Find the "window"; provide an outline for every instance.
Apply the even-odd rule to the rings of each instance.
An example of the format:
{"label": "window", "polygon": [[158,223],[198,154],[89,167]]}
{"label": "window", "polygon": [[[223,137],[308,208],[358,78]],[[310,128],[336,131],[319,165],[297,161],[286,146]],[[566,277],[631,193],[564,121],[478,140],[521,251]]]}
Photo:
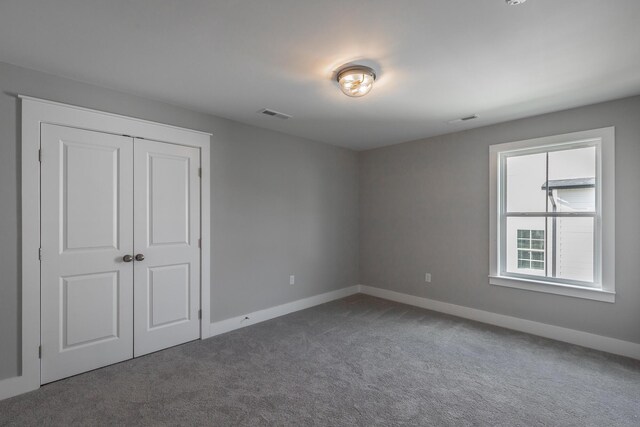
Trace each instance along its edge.
{"label": "window", "polygon": [[544,270],[544,230],[517,230],[517,259],[518,269],[523,269]]}
{"label": "window", "polygon": [[491,162],[491,249],[490,284],[614,302],[614,128],[596,130],[490,146]]}

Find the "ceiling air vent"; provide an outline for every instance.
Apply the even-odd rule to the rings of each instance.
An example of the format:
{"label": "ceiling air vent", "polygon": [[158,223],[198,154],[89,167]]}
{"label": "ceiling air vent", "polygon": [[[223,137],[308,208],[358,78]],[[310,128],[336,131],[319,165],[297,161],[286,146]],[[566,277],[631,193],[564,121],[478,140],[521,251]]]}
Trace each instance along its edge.
{"label": "ceiling air vent", "polygon": [[462,122],[464,122],[476,119],[479,117],[477,114],[473,114],[475,115],[472,115],[456,119],[449,121],[446,123],[452,124]]}
{"label": "ceiling air vent", "polygon": [[282,119],[288,119],[292,117],[293,116],[266,108],[263,109],[258,112],[260,113],[268,116],[275,117]]}

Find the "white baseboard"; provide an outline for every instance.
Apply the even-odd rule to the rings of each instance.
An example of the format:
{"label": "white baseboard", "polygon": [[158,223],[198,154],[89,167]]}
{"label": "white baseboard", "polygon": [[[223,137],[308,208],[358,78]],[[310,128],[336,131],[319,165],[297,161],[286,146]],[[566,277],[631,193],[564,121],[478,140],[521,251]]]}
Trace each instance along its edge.
{"label": "white baseboard", "polygon": [[6,399],[21,394],[37,389],[40,386],[38,385],[34,387],[32,383],[31,379],[24,376],[19,376],[0,380],[0,400]]}
{"label": "white baseboard", "polygon": [[359,292],[359,285],[352,286],[302,299],[265,309],[239,316],[212,323],[210,325],[208,337],[211,337],[278,317],[301,310],[355,294]]}
{"label": "white baseboard", "polygon": [[[333,291],[235,317],[211,323],[206,338],[221,334],[268,320],[358,293],[364,294],[423,308],[505,328],[527,333],[640,360],[640,344],[542,323],[494,313],[462,306],[363,285],[357,285]],[[0,400],[35,389],[26,382],[23,376],[0,380]]]}
{"label": "white baseboard", "polygon": [[544,337],[606,352],[636,359],[640,359],[640,344],[580,331],[495,313],[443,302],[359,284],[360,293],[423,308],[505,328]]}
{"label": "white baseboard", "polygon": [[[203,339],[268,320],[297,311],[301,310],[358,293],[359,289],[358,284],[350,287],[345,288],[302,299],[288,303],[210,324],[210,328],[203,333]],[[4,399],[37,389],[39,385],[33,386],[29,378],[22,376],[20,377],[14,377],[0,380],[0,400]]]}

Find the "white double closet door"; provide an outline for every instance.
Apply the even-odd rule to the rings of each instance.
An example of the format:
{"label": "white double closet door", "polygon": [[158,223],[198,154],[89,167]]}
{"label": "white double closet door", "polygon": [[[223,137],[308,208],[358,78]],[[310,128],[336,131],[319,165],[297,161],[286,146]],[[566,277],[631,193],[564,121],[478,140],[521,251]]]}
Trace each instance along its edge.
{"label": "white double closet door", "polygon": [[49,382],[199,338],[200,280],[200,151],[196,148],[54,125],[41,124],[41,345],[41,384]]}

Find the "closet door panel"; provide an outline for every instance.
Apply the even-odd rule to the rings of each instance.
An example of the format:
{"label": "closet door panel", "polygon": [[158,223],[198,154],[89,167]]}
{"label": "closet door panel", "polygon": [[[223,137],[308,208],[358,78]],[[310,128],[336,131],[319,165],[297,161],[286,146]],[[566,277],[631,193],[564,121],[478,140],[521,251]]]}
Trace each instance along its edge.
{"label": "closet door panel", "polygon": [[138,356],[199,338],[200,328],[198,313],[200,306],[200,251],[198,243],[200,236],[200,181],[198,172],[200,165],[200,151],[194,148],[145,140],[134,140],[134,176],[135,200],[134,241],[137,258],[135,262],[135,324],[134,355]]}
{"label": "closet door panel", "polygon": [[41,341],[42,345],[41,382],[45,383],[130,358],[133,354],[133,262],[124,262],[123,256],[133,252],[133,190],[130,184],[133,179],[133,142],[131,138],[48,124],[43,124],[41,130],[41,219],[42,223],[41,298]]}

